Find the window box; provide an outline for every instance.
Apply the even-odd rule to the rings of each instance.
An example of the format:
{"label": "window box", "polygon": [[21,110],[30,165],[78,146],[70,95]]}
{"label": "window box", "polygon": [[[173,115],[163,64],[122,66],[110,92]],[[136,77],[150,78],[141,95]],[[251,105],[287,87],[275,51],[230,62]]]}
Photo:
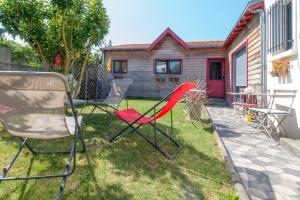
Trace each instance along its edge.
{"label": "window box", "polygon": [[159,75],[158,74],[155,78],[157,82],[165,82],[166,81],[166,77]]}
{"label": "window box", "polygon": [[178,83],[180,79],[179,77],[169,77],[169,81],[172,82]]}

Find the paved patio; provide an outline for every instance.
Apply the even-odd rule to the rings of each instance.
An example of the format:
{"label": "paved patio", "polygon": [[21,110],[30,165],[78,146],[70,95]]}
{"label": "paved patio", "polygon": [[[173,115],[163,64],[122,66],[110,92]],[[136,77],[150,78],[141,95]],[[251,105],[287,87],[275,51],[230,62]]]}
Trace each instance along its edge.
{"label": "paved patio", "polygon": [[266,137],[265,135],[244,122],[236,122],[233,113],[233,109],[228,107],[209,106],[207,108],[215,127],[229,154],[247,192],[251,199],[274,199],[279,200],[300,199],[300,159],[279,145],[277,145]]}

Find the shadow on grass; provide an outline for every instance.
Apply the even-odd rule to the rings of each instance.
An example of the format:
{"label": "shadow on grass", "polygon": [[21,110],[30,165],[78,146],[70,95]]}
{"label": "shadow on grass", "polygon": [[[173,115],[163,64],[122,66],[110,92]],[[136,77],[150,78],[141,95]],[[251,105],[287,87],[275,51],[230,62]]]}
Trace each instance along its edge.
{"label": "shadow on grass", "polygon": [[[100,114],[95,114],[90,121],[85,122],[82,133],[87,146],[87,152],[83,154],[78,155],[78,167],[76,173],[68,179],[64,199],[130,199],[134,198],[133,194],[130,194],[125,186],[120,183],[113,183],[105,181],[105,177],[112,175],[119,177],[132,177],[134,181],[138,182],[145,177],[149,178],[153,184],[162,183],[166,185],[178,185],[182,199],[205,199],[206,197],[203,190],[208,182],[212,182],[221,187],[230,185],[230,180],[224,167],[224,163],[214,156],[209,156],[202,152],[188,141],[182,130],[175,127],[173,134],[182,146],[182,150],[174,160],[168,160],[158,152],[143,139],[136,134],[131,134],[124,138],[114,143],[108,143],[107,138],[116,133],[127,125],[114,117],[112,120],[110,126],[92,123],[95,121],[103,121],[106,115]],[[35,162],[47,164],[40,172],[56,171],[64,166],[66,159],[53,156],[32,156]],[[27,182],[23,182],[20,194],[18,199],[29,199],[34,196],[40,196],[43,200],[43,194],[40,194],[43,189],[45,193],[47,188],[37,189],[40,182],[36,181],[28,187]],[[19,142],[6,134],[0,138],[9,145],[12,143],[16,146]],[[99,174],[98,169],[103,162],[107,162],[112,166],[104,170],[103,174]],[[140,130],[150,138],[153,128],[149,126],[145,126]],[[57,180],[50,192],[53,196],[58,189],[60,179]],[[165,130],[169,127],[167,123],[159,123],[159,127]],[[66,140],[61,143],[58,142],[52,147],[57,148],[57,146],[66,144]],[[31,172],[32,164],[27,166],[29,175]],[[32,144],[45,148],[45,145],[37,143]],[[216,189],[212,189],[214,193],[221,193]],[[82,113],[85,118],[87,113]],[[208,127],[205,131],[210,131]],[[209,127],[209,125],[204,126]]]}

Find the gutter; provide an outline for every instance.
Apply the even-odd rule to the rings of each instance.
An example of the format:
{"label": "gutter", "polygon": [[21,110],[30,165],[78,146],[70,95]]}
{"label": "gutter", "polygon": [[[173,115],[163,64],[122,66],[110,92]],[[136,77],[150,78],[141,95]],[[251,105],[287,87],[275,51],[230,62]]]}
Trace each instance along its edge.
{"label": "gutter", "polygon": [[[257,9],[259,10],[255,10],[249,11],[252,13],[261,15],[260,16],[260,65],[261,63],[260,71],[260,75],[261,85],[260,92],[263,94],[266,92],[267,85],[266,78],[267,77],[266,72],[266,14],[264,10],[262,9]],[[262,97],[261,105],[263,106],[265,101],[263,96]]]}

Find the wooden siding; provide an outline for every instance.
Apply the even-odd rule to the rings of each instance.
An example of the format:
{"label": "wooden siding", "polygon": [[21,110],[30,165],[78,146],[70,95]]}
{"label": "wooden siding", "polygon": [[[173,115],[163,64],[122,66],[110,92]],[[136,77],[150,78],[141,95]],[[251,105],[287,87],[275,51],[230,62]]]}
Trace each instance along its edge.
{"label": "wooden siding", "polygon": [[[133,83],[128,92],[128,96],[145,97],[163,97],[171,91],[181,82],[187,80],[191,77],[197,77],[206,82],[206,64],[208,58],[226,58],[226,48],[214,48],[194,49],[186,50],[181,47],[174,39],[167,35],[156,48],[151,51],[105,51],[105,66],[109,59],[128,59],[128,73],[120,75],[121,77],[133,78]],[[165,82],[156,82],[156,76],[153,71],[155,59],[161,59],[159,58],[168,59],[182,59],[182,74],[178,75],[159,75],[167,78]],[[179,83],[169,81],[169,77],[179,77],[180,79]],[[114,78],[113,73],[109,77]]]}
{"label": "wooden siding", "polygon": [[[248,86],[253,86],[257,89],[260,88],[261,81],[260,78],[260,29],[259,16],[255,16],[250,22],[247,27],[243,30],[235,40],[228,48],[227,70],[225,71],[227,72],[226,76],[226,85],[227,91],[231,91],[231,84],[232,76],[231,78],[232,60],[232,54],[236,51],[238,47],[244,43],[247,44],[247,49],[248,71]],[[228,94],[226,98],[229,98]]]}

